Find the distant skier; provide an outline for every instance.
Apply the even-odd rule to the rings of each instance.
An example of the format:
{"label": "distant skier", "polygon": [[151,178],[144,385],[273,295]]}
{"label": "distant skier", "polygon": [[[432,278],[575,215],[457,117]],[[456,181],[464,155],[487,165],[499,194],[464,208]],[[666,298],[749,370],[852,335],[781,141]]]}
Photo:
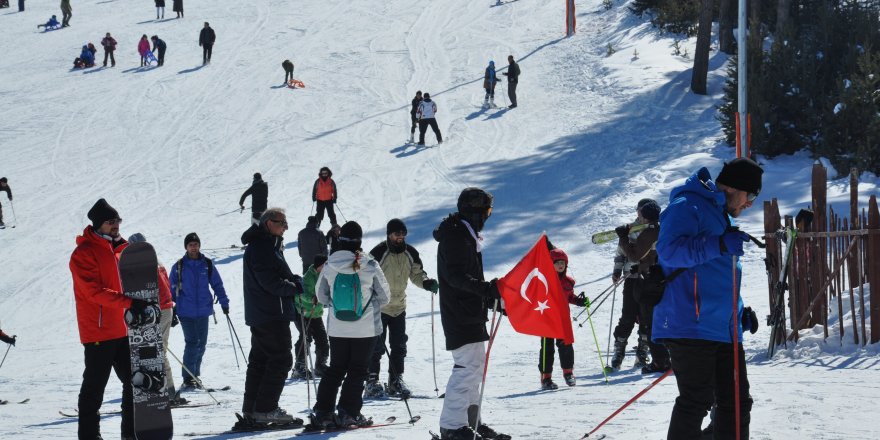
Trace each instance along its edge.
{"label": "distant skier", "polygon": [[285,72],[285,77],[284,84],[287,84],[289,80],[293,79],[294,64],[289,60],[285,60],[282,62],[282,66]]}
{"label": "distant skier", "polygon": [[[0,191],[4,191],[7,195],[7,199],[11,202],[13,198],[10,186],[8,184],[8,180],[5,176],[0,179]],[[0,227],[5,227],[5,224],[3,222],[2,204],[0,204]]]}
{"label": "distant skier", "polygon": [[157,20],[161,19],[160,18],[160,11],[161,13],[161,18],[165,19],[164,18],[165,0],[155,0],[155,4],[157,11]]}
{"label": "distant skier", "polygon": [[57,20],[56,16],[52,15],[50,19],[44,24],[37,25],[38,29],[42,27],[47,29],[53,29],[57,28],[60,24]]}
{"label": "distant skier", "polygon": [[62,22],[62,27],[67,27],[70,25],[69,22],[72,16],[72,8],[70,4],[70,0],[61,0],[60,7],[63,15]]}
{"label": "distant skier", "polygon": [[210,63],[211,59],[213,45],[216,39],[216,35],[214,31],[210,26],[208,22],[205,22],[203,28],[200,33],[199,40],[199,44],[203,49],[203,65]]}
{"label": "distant skier", "polygon": [[338,194],[336,184],[332,177],[332,171],[326,166],[319,169],[319,178],[315,180],[312,193],[312,199],[316,204],[316,213],[315,217],[319,224],[322,222],[325,209],[333,227],[337,224],[335,211],[333,206],[337,201]]}
{"label": "distant skier", "polygon": [[411,112],[410,110],[411,118],[411,134],[409,140],[410,144],[414,142],[414,133],[417,126],[418,121],[417,114],[419,107],[419,105],[422,101],[422,93],[419,89],[415,95],[411,102]]}
{"label": "distant skier", "polygon": [[138,44],[137,50],[140,55],[141,61],[140,66],[143,67],[149,64],[148,54],[150,51],[150,45],[146,34],[143,34]]}
{"label": "distant skier", "polygon": [[177,13],[177,17],[175,18],[184,18],[183,0],[173,0],[173,11]]}
{"label": "distant skier", "polygon": [[252,196],[252,224],[257,225],[261,216],[267,208],[268,190],[268,185],[262,178],[261,173],[258,172],[253,174],[253,184],[241,195],[239,203],[242,212],[245,209],[244,204],[245,198]]}
{"label": "distant skier", "polygon": [[319,222],[315,216],[308,216],[306,227],[299,231],[297,240],[299,253],[302,260],[303,270],[304,274],[313,262],[316,255],[328,255],[327,240],[324,234],[320,229]]}
{"label": "distant skier", "polygon": [[106,67],[108,58],[109,57],[111,61],[111,67],[115,67],[115,60],[114,53],[116,49],[117,44],[116,40],[112,37],[110,33],[108,32],[101,42],[105,53],[103,64],[104,67]]}
{"label": "distant skier", "polygon": [[437,139],[438,143],[442,143],[442,136],[436,121],[435,117],[437,110],[436,104],[431,99],[429,93],[424,93],[423,99],[419,104],[417,112],[417,116],[419,120],[419,125],[420,137],[418,145],[425,145],[425,133],[429,125],[431,127]]}
{"label": "distant skier", "polygon": [[10,336],[4,332],[3,331],[1,327],[0,329],[0,341],[4,342],[10,345],[15,346],[16,344],[17,336],[16,335]]}
{"label": "distant skier", "polygon": [[508,96],[511,102],[510,108],[517,108],[517,100],[516,91],[518,83],[518,79],[521,73],[519,66],[514,60],[513,56],[509,54],[508,59],[509,64],[508,71],[502,74],[508,77]]}
{"label": "distant skier", "polygon": [[164,58],[167,46],[165,42],[157,36],[153,35],[151,39],[153,43],[153,51],[157,52],[157,62],[158,66],[164,66]]}
{"label": "distant skier", "polygon": [[485,70],[484,77],[483,87],[486,91],[484,99],[484,105],[495,107],[494,99],[495,87],[498,81],[495,65],[494,61],[489,61],[489,64]]}

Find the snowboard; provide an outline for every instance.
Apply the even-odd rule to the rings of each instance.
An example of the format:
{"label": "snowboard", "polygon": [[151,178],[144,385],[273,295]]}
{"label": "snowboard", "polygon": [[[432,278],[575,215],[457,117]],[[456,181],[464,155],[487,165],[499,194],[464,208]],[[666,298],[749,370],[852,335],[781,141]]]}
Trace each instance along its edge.
{"label": "snowboard", "polygon": [[172,439],[173,433],[170,400],[165,386],[164,367],[164,347],[159,326],[160,312],[159,308],[158,263],[154,248],[148,242],[133,243],[121,252],[118,266],[124,296],[146,301],[151,304],[145,310],[146,319],[138,320],[130,311],[126,311],[125,318],[128,329],[133,391],[134,425],[137,440],[161,440]]}

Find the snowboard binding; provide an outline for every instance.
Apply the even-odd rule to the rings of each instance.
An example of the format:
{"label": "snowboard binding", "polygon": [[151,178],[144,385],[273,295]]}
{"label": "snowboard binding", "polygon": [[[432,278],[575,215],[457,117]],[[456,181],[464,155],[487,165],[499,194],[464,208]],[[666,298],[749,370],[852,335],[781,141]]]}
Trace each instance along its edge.
{"label": "snowboard binding", "polygon": [[138,328],[147,325],[158,325],[161,316],[161,312],[157,304],[150,304],[139,313],[131,309],[127,309],[124,316],[125,321],[128,326],[134,328]]}
{"label": "snowboard binding", "polygon": [[132,374],[132,385],[145,391],[152,392],[159,392],[165,388],[165,377],[163,372],[148,372],[139,370]]}

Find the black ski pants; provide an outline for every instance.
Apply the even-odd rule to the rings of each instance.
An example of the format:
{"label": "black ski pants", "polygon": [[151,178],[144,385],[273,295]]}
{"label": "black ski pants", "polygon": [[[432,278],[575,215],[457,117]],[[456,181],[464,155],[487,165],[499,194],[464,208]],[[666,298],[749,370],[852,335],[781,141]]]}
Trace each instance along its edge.
{"label": "black ski pants", "polygon": [[314,410],[320,412],[332,412],[341,384],[341,391],[336,409],[340,409],[353,416],[359,415],[363,405],[362,394],[369,364],[376,339],[375,337],[361,338],[340,338],[331,336],[329,340],[330,344],[330,364],[319,384]]}
{"label": "black ski pants", "polygon": [[78,438],[94,440],[100,432],[100,421],[99,410],[103,401],[104,393],[112,368],[122,383],[123,389],[121,406],[122,412],[121,432],[122,436],[134,436],[133,394],[131,380],[131,357],[129,349],[128,337],[111,340],[84,344],[84,352],[85,368],[83,374],[83,380],[78,399],[79,420],[78,427]]}
{"label": "black ski pants", "polygon": [[[647,339],[652,361],[656,365],[666,365],[669,361],[669,353],[664,344],[652,341],[652,326],[654,305],[639,304],[640,311],[639,316],[640,331],[640,336],[646,336]],[[641,333],[642,329],[644,329],[644,334]]]}
{"label": "black ski pants", "polygon": [[517,101],[516,90],[518,81],[514,80],[508,80],[508,96],[510,100],[512,106],[517,106]]}
{"label": "black ski pants", "polygon": [[65,27],[69,26],[69,22],[72,17],[72,12],[67,12],[63,10],[62,11],[63,16],[62,21],[62,27]]}
{"label": "black ski pants", "polygon": [[158,66],[162,66],[164,65],[164,61],[165,53],[166,49],[159,48],[158,51],[157,61]]}
{"label": "black ski pants", "polygon": [[378,377],[380,370],[381,357],[385,354],[386,342],[386,335],[389,342],[389,350],[390,354],[388,375],[389,382],[394,380],[398,376],[404,374],[404,360],[407,354],[407,345],[408,337],[406,333],[406,311],[395,317],[382,313],[381,318],[383,329],[382,334],[377,337],[375,346],[373,352],[368,375]]}
{"label": "black ski pants", "polygon": [[203,49],[203,64],[207,64],[211,61],[212,49],[213,44],[204,44],[202,45]]}
{"label": "black ski pants", "polygon": [[285,78],[284,83],[287,84],[291,78],[292,80],[293,78],[293,69],[289,70],[285,69]]}
{"label": "black ski pants", "polygon": [[[735,440],[735,428],[733,364],[733,351],[732,344],[696,339],[667,339],[663,341],[669,350],[679,392],[671,416],[667,440],[689,440],[701,438],[701,429],[702,421],[713,403],[717,403],[714,431],[714,440]],[[739,367],[739,386],[741,421],[741,439],[749,439],[750,413],[753,401],[749,393],[749,386],[743,348],[738,346]]]}
{"label": "black ski pants", "polygon": [[631,334],[636,322],[639,322],[638,334],[643,335],[647,334],[647,328],[644,321],[640,316],[640,307],[633,294],[636,280],[633,278],[626,278],[623,285],[622,306],[621,314],[618,323],[613,332],[615,338],[619,338],[628,339]]}
{"label": "black ski pants", "polygon": [[432,129],[438,142],[438,143],[442,142],[442,136],[435,118],[426,118],[419,120],[419,129],[420,133],[419,144],[424,144],[425,140],[425,134],[429,125]]}
{"label": "black ski pants", "polygon": [[410,113],[411,115],[411,135],[414,135],[416,127],[417,127],[418,123],[418,118],[417,118],[415,113]]}
{"label": "black ski pants", "polygon": [[108,56],[111,61],[111,66],[115,66],[115,64],[114,49],[109,49],[109,50],[105,48],[105,54],[103,62],[103,66],[107,66]]}
{"label": "black ski pants", "polygon": [[316,364],[325,364],[329,356],[329,343],[327,333],[323,322],[321,318],[304,318],[305,329],[298,313],[294,323],[300,335],[294,345],[296,363],[305,363],[306,357],[306,350],[309,350],[310,344],[314,341],[315,346]]}
{"label": "black ski pants", "polygon": [[278,407],[278,403],[288,374],[292,366],[293,360],[291,352],[291,337],[289,321],[273,321],[257,326],[251,326],[251,349],[249,354],[242,411],[247,412],[269,412]]}
{"label": "black ski pants", "polygon": [[319,223],[323,220],[324,216],[324,211],[326,210],[327,215],[333,225],[337,224],[337,220],[334,208],[334,202],[331,200],[324,201],[320,200],[316,200],[316,212],[315,217]]}
{"label": "black ski pants", "polygon": [[561,339],[546,338],[541,337],[541,347],[539,357],[539,371],[543,374],[549,374],[553,371],[555,352],[554,346],[558,348],[560,363],[563,370],[569,370],[573,369],[574,361],[574,354],[573,345],[567,344]]}

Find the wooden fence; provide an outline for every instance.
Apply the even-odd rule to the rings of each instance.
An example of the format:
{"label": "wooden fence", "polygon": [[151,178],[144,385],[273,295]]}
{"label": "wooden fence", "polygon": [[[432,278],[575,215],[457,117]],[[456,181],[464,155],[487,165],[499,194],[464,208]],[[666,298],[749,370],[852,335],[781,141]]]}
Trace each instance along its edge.
{"label": "wooden fence", "polygon": [[[850,211],[846,216],[828,207],[826,202],[827,170],[817,162],[812,168],[812,202],[810,207],[814,212],[814,218],[807,231],[798,232],[790,262],[788,281],[788,292],[786,332],[780,332],[777,339],[778,345],[787,340],[798,340],[797,330],[823,325],[826,340],[829,336],[828,323],[828,308],[837,311],[840,338],[849,337],[857,344],[864,345],[880,341],[880,214],[875,194],[871,196],[867,208],[858,206],[858,171],[852,168],[850,176]],[[764,202],[764,227],[766,243],[766,259],[771,309],[774,302],[774,296],[785,254],[784,239],[776,234],[783,226],[794,227],[792,216],[780,217],[777,199]],[[871,286],[870,297],[866,299],[865,286]],[[847,311],[851,316],[849,322],[842,322]],[[870,317],[870,328],[866,328],[866,317]],[[852,299],[844,304],[843,294]]]}

